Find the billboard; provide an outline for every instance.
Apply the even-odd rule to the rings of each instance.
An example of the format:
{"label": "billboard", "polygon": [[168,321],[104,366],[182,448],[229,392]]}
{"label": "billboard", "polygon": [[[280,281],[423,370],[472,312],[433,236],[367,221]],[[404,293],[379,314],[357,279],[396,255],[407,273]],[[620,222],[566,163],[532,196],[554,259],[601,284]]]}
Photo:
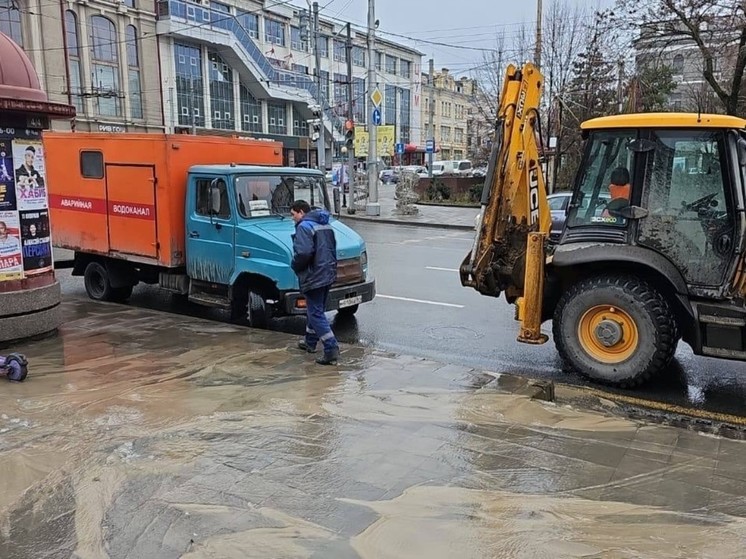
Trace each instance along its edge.
{"label": "billboard", "polygon": [[[385,156],[393,156],[395,145],[395,125],[377,126],[377,140],[376,144],[378,157]],[[355,127],[354,149],[356,157],[368,157],[369,135],[367,130],[362,127]]]}

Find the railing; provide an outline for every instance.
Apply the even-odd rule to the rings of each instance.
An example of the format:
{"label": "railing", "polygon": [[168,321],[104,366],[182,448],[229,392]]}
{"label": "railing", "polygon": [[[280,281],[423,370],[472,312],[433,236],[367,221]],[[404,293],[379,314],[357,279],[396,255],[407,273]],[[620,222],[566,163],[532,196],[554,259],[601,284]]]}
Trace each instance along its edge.
{"label": "railing", "polygon": [[196,23],[200,28],[224,30],[232,34],[261,71],[268,82],[279,84],[307,91],[314,101],[320,98],[324,113],[331,123],[333,128],[341,132],[345,121],[335,114],[328,100],[323,94],[319,95],[319,90],[313,78],[307,75],[276,67],[264,55],[249,32],[234,15],[199,5],[179,0],[160,0],[158,7],[158,19],[164,19],[177,18]]}

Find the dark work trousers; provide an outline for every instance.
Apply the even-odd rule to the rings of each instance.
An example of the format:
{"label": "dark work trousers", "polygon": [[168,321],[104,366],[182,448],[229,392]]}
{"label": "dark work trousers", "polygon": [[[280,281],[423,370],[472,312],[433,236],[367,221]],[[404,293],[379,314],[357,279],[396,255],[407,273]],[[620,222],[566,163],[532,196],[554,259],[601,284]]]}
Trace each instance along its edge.
{"label": "dark work trousers", "polygon": [[338,347],[337,341],[326,317],[325,312],[330,286],[327,286],[311,290],[304,293],[307,305],[307,322],[305,340],[309,348],[315,348],[320,339],[323,344],[325,353],[329,353]]}

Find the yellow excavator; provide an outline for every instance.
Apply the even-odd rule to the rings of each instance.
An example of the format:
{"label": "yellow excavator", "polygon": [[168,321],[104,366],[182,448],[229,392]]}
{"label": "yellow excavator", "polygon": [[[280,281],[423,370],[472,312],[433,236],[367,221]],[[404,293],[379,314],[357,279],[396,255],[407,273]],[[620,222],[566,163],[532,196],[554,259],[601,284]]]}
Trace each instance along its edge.
{"label": "yellow excavator", "polygon": [[539,110],[543,81],[542,73],[532,64],[508,67],[499,102],[496,137],[489,161],[474,244],[460,267],[461,284],[497,298],[501,293],[516,306],[520,342],[538,344],[548,341],[540,326],[551,319],[553,340],[566,366],[598,382],[625,387],[636,386],[667,367],[681,338],[690,345],[696,355],[746,361],[746,269],[743,258],[746,241],[746,120],[724,115],[677,113],[628,114],[591,119],[581,124],[585,147],[561,234],[550,240],[551,217],[537,140],[540,130]]}

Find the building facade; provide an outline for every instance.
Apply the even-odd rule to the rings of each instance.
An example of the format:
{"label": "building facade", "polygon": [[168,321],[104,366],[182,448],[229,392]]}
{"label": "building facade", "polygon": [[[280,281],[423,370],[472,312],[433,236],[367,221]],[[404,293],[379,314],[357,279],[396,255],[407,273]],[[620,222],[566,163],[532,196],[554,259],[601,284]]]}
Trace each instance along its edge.
{"label": "building facade", "polygon": [[[320,94],[317,87],[315,61],[310,30],[311,22],[306,11],[286,4],[250,0],[196,3],[183,0],[161,0],[158,5],[158,33],[161,37],[160,50],[163,101],[166,130],[179,132],[239,134],[282,141],[285,147],[285,164],[316,166],[316,144],[310,140],[308,121],[314,119],[310,107],[322,99],[327,166],[338,153],[344,138],[342,131],[348,112],[346,27],[342,24],[321,19],[318,46],[320,53]],[[419,99],[417,95],[421,55],[418,51],[386,41],[377,40],[376,65],[379,88],[383,94],[382,124],[395,125],[398,137],[407,142],[419,125]],[[365,32],[353,28],[350,55],[352,62],[352,116],[357,126],[366,125],[372,110],[367,79],[368,64]]]}
{"label": "building facade", "polygon": [[424,124],[421,130],[421,142],[424,146],[427,139],[430,116],[428,109],[429,103],[434,103],[433,135],[436,147],[436,160],[464,159],[468,156],[469,141],[468,137],[470,112],[476,91],[476,82],[472,79],[464,77],[456,79],[446,67],[439,72],[435,73],[432,83],[428,74],[422,74],[422,88],[424,100],[421,119]]}
{"label": "building facade", "polygon": [[123,0],[119,2],[100,0],[79,0],[56,3],[46,2],[17,3],[13,0],[0,0],[0,30],[20,45],[28,55],[51,102],[75,105],[77,115],[72,122],[55,122],[54,128],[102,132],[163,132],[163,121],[158,60],[158,41],[155,34],[156,18],[152,3],[139,0]]}

